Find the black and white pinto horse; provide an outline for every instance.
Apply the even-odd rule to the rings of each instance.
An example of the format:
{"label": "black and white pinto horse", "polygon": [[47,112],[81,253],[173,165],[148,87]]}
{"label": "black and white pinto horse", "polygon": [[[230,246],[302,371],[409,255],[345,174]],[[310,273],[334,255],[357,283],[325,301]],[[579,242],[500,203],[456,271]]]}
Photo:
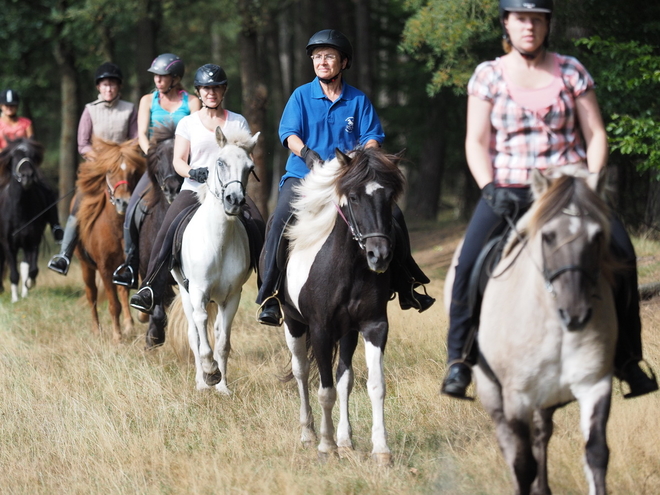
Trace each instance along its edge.
{"label": "black and white pinto horse", "polygon": [[[26,297],[29,289],[33,287],[38,273],[38,261],[39,247],[46,224],[52,215],[40,215],[54,200],[55,194],[44,182],[40,168],[44,151],[42,145],[31,139],[21,138],[10,142],[0,155],[0,293],[4,290],[2,284],[5,262],[9,265],[11,288],[11,300],[16,303],[19,299],[19,279],[21,283],[20,297]],[[20,264],[20,275],[18,268],[18,252],[23,249],[24,259]]]}
{"label": "black and white pinto horse", "polygon": [[[387,304],[390,297],[390,273],[388,269],[394,250],[392,228],[392,208],[403,187],[404,179],[398,167],[399,156],[386,154],[376,149],[359,149],[345,154],[336,149],[336,158],[314,168],[299,185],[293,207],[297,221],[286,233],[291,243],[286,275],[284,315],[287,343],[292,355],[292,374],[297,382],[301,400],[300,418],[303,444],[308,445],[317,440],[308,391],[310,358],[316,360],[320,377],[318,397],[322,410],[322,415],[318,453],[322,457],[353,447],[348,402],[354,381],[352,359],[360,333],[364,340],[368,374],[367,386],[372,405],[373,420],[372,435],[372,456],[379,464],[390,464],[391,456],[387,443],[384,417],[385,380],[383,370],[383,357],[388,334]],[[332,412],[338,393],[340,402],[340,416],[336,440]],[[338,347],[339,351],[336,389],[332,369]]]}

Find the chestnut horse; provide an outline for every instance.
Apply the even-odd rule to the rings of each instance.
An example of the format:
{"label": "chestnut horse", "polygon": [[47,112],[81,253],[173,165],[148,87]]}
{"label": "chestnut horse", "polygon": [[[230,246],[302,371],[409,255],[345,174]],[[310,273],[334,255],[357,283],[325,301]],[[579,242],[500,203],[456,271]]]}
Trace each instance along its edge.
{"label": "chestnut horse", "polygon": [[81,164],[78,174],[76,199],[81,203],[77,214],[80,236],[80,240],[76,248],[76,254],[81,263],[87,298],[91,308],[93,321],[93,332],[100,332],[101,328],[98,316],[97,305],[98,290],[96,284],[95,277],[98,270],[107,294],[113,325],[113,341],[119,344],[122,334],[119,318],[123,304],[124,324],[124,333],[131,333],[133,329],[133,322],[128,303],[128,289],[112,284],[112,275],[116,267],[124,261],[123,240],[123,219],[130,196],[146,166],[135,139],[118,144],[95,138],[93,144],[92,159]]}

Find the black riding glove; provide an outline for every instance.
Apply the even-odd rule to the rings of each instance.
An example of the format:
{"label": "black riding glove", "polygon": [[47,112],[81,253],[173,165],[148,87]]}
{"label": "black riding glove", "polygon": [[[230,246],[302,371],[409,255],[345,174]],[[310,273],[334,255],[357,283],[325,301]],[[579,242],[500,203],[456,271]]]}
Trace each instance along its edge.
{"label": "black riding glove", "polygon": [[205,183],[208,177],[208,167],[201,167],[199,168],[194,168],[189,171],[189,178],[201,184]]}
{"label": "black riding glove", "polygon": [[519,208],[518,199],[508,188],[502,187],[496,187],[493,182],[486,184],[482,190],[482,197],[490,207],[495,214],[503,218],[507,217],[512,218],[515,216]]}
{"label": "black riding glove", "polygon": [[311,170],[316,162],[321,162],[323,161],[318,153],[313,150],[309,148],[305,145],[301,151],[301,156],[304,160],[307,167]]}

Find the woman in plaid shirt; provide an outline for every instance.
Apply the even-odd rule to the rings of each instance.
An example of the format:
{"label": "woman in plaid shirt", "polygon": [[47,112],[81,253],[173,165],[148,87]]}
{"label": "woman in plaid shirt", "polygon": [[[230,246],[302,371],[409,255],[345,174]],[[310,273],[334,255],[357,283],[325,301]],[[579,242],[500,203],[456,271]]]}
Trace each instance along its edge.
{"label": "woman in plaid shirt", "polygon": [[[500,0],[500,18],[504,31],[505,56],[478,65],[468,85],[466,156],[471,173],[482,191],[482,197],[468,226],[455,274],[450,311],[448,338],[448,372],[443,382],[442,393],[462,399],[471,380],[472,355],[464,350],[471,326],[467,292],[470,273],[482,248],[490,238],[503,231],[506,217],[512,217],[530,205],[529,181],[532,169],[545,169],[567,165],[580,165],[597,174],[606,165],[608,156],[607,138],[594,89],[594,81],[577,59],[547,51],[549,27],[553,4],[552,0]],[[629,398],[658,390],[656,379],[643,373],[638,363],[642,360],[641,327],[637,286],[636,257],[632,244],[620,220],[612,217],[612,252],[629,268],[617,281],[615,296],[620,333],[615,360],[616,375],[630,385]]]}

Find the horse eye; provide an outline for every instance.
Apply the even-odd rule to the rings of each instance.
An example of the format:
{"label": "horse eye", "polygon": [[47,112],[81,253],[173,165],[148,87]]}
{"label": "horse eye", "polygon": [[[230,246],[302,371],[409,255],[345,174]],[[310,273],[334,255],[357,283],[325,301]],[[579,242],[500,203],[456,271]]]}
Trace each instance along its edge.
{"label": "horse eye", "polygon": [[217,160],[217,165],[220,167],[224,167],[225,165],[225,163],[220,159]]}
{"label": "horse eye", "polygon": [[349,195],[349,200],[353,203],[357,203],[358,201],[358,199],[356,195]]}
{"label": "horse eye", "polygon": [[552,245],[555,243],[556,239],[556,233],[552,232],[547,232],[549,233],[543,233],[542,235],[542,239],[545,244]]}

